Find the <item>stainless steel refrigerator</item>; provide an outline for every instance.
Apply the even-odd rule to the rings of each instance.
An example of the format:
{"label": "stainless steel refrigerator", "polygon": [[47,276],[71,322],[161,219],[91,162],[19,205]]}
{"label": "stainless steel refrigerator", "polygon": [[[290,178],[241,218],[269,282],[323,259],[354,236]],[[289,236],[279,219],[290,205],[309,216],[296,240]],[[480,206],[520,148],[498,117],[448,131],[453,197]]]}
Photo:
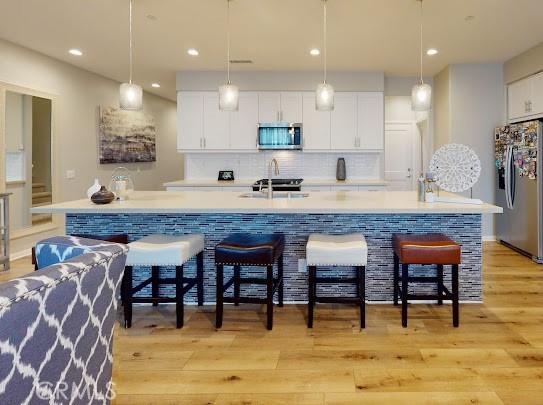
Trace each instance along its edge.
{"label": "stainless steel refrigerator", "polygon": [[541,121],[531,121],[495,128],[496,165],[498,172],[498,180],[496,198],[497,204],[503,207],[505,213],[496,215],[496,232],[498,241],[530,257],[538,263],[543,263],[543,218],[542,177],[538,167],[538,159],[541,155],[542,147],[542,130],[543,126]]}

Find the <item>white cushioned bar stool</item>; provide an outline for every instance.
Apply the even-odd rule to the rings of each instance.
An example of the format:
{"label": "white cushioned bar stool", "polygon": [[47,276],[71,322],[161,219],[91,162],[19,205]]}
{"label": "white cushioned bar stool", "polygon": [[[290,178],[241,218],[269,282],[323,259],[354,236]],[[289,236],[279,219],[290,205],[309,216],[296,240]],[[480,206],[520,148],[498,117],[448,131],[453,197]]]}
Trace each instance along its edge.
{"label": "white cushioned bar stool", "polygon": [[[368,248],[364,236],[358,232],[353,234],[337,235],[311,234],[306,245],[306,254],[309,277],[308,328],[312,328],[314,307],[316,302],[329,303],[357,303],[360,308],[360,327],[365,329],[365,267],[367,263]],[[356,285],[357,297],[331,297],[317,296],[317,283],[339,284],[346,283]],[[318,277],[317,272],[317,266],[333,266],[356,267],[356,274],[354,278],[334,277]]]}
{"label": "white cushioned bar stool", "polygon": [[[200,234],[184,235],[171,235],[153,234],[128,244],[129,248],[123,280],[121,293],[124,309],[125,327],[130,329],[132,318],[132,303],[152,303],[154,307],[161,303],[176,303],[176,328],[182,328],[184,319],[184,310],[183,305],[184,295],[195,286],[197,287],[197,298],[199,306],[203,305],[204,297],[204,264],[203,260],[204,242],[204,235]],[[151,266],[151,277],[133,287],[133,266]],[[183,265],[196,255],[196,277],[188,278],[183,276]],[[159,297],[159,285],[175,284],[175,297]],[[161,266],[175,266],[175,278],[160,278],[160,270]],[[133,296],[151,283],[151,296],[141,297]]]}

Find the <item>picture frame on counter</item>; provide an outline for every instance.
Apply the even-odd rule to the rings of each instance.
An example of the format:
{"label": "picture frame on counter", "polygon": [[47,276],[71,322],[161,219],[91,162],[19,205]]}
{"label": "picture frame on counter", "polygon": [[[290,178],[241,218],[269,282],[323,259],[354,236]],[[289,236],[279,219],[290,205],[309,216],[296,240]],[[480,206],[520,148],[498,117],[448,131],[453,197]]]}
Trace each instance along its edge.
{"label": "picture frame on counter", "polygon": [[218,181],[234,181],[235,179],[233,170],[225,170],[223,171],[219,171],[218,177]]}

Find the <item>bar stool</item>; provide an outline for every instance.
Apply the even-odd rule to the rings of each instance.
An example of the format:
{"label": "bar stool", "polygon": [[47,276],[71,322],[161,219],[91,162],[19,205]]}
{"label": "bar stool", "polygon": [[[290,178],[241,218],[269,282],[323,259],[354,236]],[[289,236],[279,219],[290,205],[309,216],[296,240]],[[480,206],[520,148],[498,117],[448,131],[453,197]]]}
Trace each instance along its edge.
{"label": "bar stool", "polygon": [[[393,234],[394,260],[394,305],[398,305],[398,296],[401,295],[402,307],[402,326],[407,328],[407,310],[408,300],[437,300],[439,305],[443,304],[443,299],[452,300],[454,328],[459,326],[459,298],[458,271],[461,260],[461,247],[446,235],[438,233],[430,234]],[[437,265],[437,277],[419,277],[409,276],[409,265],[419,265],[430,264]],[[424,283],[437,283],[437,295],[408,294],[409,282]],[[452,269],[452,292],[447,289],[443,282],[443,265],[450,265]],[[402,268],[401,281],[401,288],[400,284],[400,263]]]}
{"label": "bar stool", "polygon": [[[203,275],[204,271],[203,253],[204,247],[204,235],[200,234],[184,235],[171,235],[153,234],[128,244],[129,248],[122,285],[121,292],[124,309],[124,320],[126,328],[130,328],[132,320],[132,303],[152,303],[154,307],[161,303],[176,303],[176,328],[182,328],[184,321],[184,295],[195,286],[197,287],[197,300],[199,306],[203,305],[204,297]],[[133,266],[151,266],[151,277],[133,287]],[[184,278],[183,265],[196,255],[197,263],[196,278]],[[175,297],[159,297],[159,285],[175,284]],[[175,266],[175,278],[160,278],[160,270],[161,266]],[[151,284],[151,296],[141,297],[135,297],[134,294]]]}
{"label": "bar stool", "polygon": [[[219,243],[215,248],[215,262],[217,271],[216,294],[216,327],[221,329],[223,320],[223,303],[233,303],[237,306],[241,303],[262,303],[267,305],[267,329],[271,330],[273,326],[273,296],[277,290],[279,306],[283,307],[283,256],[285,240],[283,234],[254,235],[248,234],[232,234]],[[240,297],[240,288],[241,284],[251,284],[266,285],[266,298]],[[253,266],[266,267],[266,278],[241,277],[241,266]],[[234,276],[224,284],[223,275],[224,266],[234,266]],[[234,297],[225,297],[224,293],[233,285],[234,287]],[[277,278],[273,278],[273,266],[277,261],[278,267]]]}
{"label": "bar stool", "polygon": [[[313,315],[315,303],[319,302],[326,303],[357,303],[360,308],[360,327],[365,329],[365,267],[367,263],[368,248],[364,236],[358,232],[353,234],[338,235],[311,234],[306,245],[306,253],[309,277],[308,327],[313,328]],[[325,297],[317,296],[317,283],[339,283],[356,284],[357,297]],[[317,266],[356,266],[356,276],[352,278],[328,277],[317,277]]]}

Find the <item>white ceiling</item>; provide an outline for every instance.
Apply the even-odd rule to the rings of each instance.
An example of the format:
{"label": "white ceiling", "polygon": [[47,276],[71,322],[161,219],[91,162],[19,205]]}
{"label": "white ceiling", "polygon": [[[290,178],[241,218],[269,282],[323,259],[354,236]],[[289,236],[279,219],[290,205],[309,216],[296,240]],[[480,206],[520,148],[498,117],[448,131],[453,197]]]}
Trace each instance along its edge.
{"label": "white ceiling", "polygon": [[[0,37],[102,75],[121,81],[127,80],[128,60],[128,0],[0,0]],[[175,70],[221,70],[225,64],[225,30],[226,0],[134,0],[135,60],[135,81],[151,92],[173,99],[175,95]],[[433,75],[450,63],[502,62],[543,41],[543,0],[425,0],[425,48],[436,47],[441,52],[432,58],[425,55],[425,75]],[[387,75],[412,76],[418,72],[418,23],[419,3],[415,0],[328,0],[329,37],[328,56],[330,70],[384,70]],[[234,0],[231,6],[232,40],[231,59],[252,59],[254,64],[247,66],[234,66],[235,70],[315,70],[321,68],[322,58],[309,56],[308,49],[322,45],[322,6],[320,0]],[[85,54],[81,57],[73,57],[66,52],[70,48],[80,48]],[[200,57],[190,57],[185,52],[190,46],[200,50]],[[151,89],[151,82],[160,82],[161,89]],[[469,15],[476,17],[470,22],[464,18]]]}

